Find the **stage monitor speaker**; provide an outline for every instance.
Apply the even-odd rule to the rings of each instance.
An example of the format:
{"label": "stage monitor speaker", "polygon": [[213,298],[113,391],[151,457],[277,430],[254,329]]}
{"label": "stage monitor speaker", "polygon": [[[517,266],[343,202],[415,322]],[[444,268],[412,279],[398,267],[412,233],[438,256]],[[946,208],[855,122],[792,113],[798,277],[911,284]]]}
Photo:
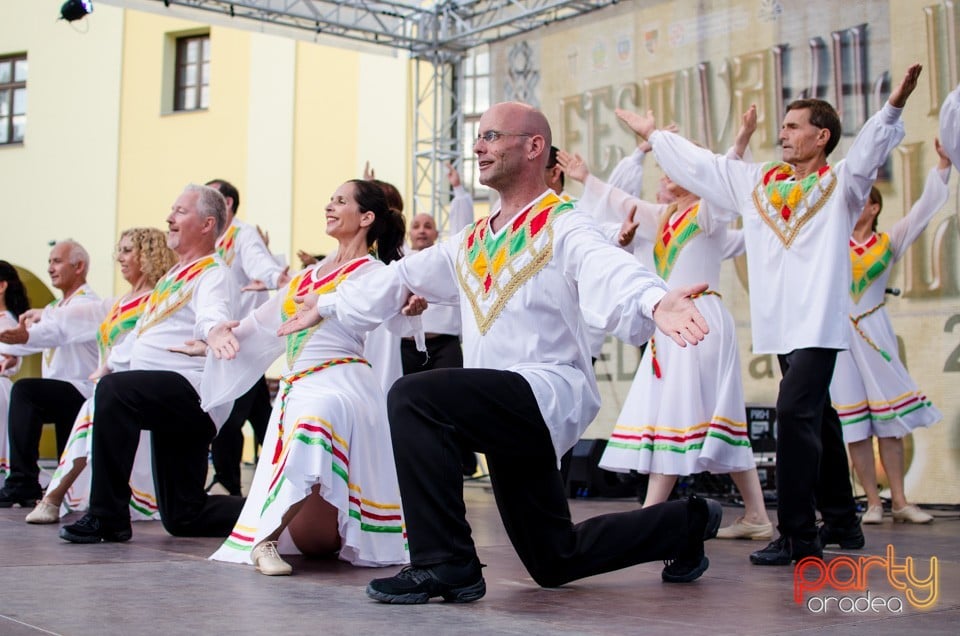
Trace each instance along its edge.
{"label": "stage monitor speaker", "polygon": [[776,407],[753,404],[746,404],[746,419],[750,440],[754,453],[776,453]]}
{"label": "stage monitor speaker", "polygon": [[605,470],[599,467],[599,462],[607,444],[606,439],[580,439],[561,461],[561,472],[564,476],[568,498],[604,497],[609,498],[636,497],[642,488],[645,492],[646,476],[633,473],[619,473]]}

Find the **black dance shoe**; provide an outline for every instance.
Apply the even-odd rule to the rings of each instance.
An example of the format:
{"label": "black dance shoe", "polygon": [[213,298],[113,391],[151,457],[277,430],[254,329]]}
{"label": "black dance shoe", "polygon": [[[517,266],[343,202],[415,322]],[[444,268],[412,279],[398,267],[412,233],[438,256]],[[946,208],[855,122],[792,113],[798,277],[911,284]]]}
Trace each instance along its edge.
{"label": "black dance shoe", "polygon": [[84,544],[106,542],[126,542],[131,538],[132,532],[129,520],[117,523],[108,523],[104,520],[87,512],[77,523],[61,527],[59,534],[60,538],[73,543],[80,543]]}
{"label": "black dance shoe", "polygon": [[418,604],[427,603],[432,597],[442,597],[444,601],[462,603],[473,602],[483,597],[486,591],[485,582],[481,572],[482,565],[475,558],[462,565],[448,563],[425,567],[411,566],[404,567],[396,576],[371,580],[366,589],[366,593],[369,597],[384,603],[399,604]]}

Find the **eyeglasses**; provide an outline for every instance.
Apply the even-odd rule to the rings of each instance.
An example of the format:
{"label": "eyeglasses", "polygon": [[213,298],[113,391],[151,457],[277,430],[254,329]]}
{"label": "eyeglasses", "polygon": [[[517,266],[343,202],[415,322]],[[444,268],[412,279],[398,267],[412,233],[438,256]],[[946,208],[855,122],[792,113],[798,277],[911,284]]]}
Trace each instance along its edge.
{"label": "eyeglasses", "polygon": [[486,132],[478,135],[476,139],[476,143],[479,143],[481,140],[488,144],[496,141],[500,138],[506,136],[517,136],[528,137],[533,136],[529,133],[516,133],[493,130],[489,130]]}

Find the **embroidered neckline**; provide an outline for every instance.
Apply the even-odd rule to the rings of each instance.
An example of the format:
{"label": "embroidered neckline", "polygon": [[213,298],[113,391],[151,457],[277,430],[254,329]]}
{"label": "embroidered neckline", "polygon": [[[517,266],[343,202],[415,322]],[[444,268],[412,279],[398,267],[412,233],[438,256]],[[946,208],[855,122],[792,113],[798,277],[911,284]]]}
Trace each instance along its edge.
{"label": "embroidered neckline", "polygon": [[102,361],[106,360],[107,353],[120,336],[132,330],[146,306],[151,293],[145,293],[131,300],[117,299],[104,321],[100,324],[97,334],[97,342]]}
{"label": "embroidered neckline", "polygon": [[218,240],[216,244],[216,251],[220,258],[229,266],[231,267],[236,255],[236,243],[235,245],[236,236],[240,227],[232,223]]}
{"label": "embroidered neckline", "polygon": [[893,260],[893,252],[890,246],[889,236],[885,233],[874,233],[864,244],[859,244],[851,238],[849,243],[852,272],[851,296],[856,304],[873,282],[881,277]]}
{"label": "embroidered neckline", "polygon": [[672,211],[665,214],[657,233],[657,239],[654,245],[654,255],[655,265],[658,275],[667,281],[680,252],[693,237],[700,233],[701,229],[697,222],[700,202],[698,201],[681,213],[675,220],[671,221]]}
{"label": "embroidered neckline", "polygon": [[804,225],[817,214],[824,204],[828,201],[836,186],[837,179],[831,167],[827,165],[799,180],[795,179],[795,171],[790,164],[773,162],[765,165],[763,177],[755,188],[753,195],[754,204],[760,216],[788,249]]}
{"label": "embroidered neckline", "polygon": [[213,267],[220,266],[217,258],[211,254],[195,261],[181,269],[172,271],[159,281],[149,296],[141,318],[138,335],[142,335],[146,330],[158,324],[183,307],[192,297],[193,287],[191,283],[203,272]]}
{"label": "embroidered neckline", "polygon": [[530,205],[496,233],[490,230],[490,217],[482,218],[466,231],[457,258],[457,274],[459,283],[470,304],[480,333],[485,334],[518,289],[543,268],[553,256],[553,235],[552,222],[557,216],[574,208],[573,202],[562,202],[558,196],[551,192]]}
{"label": "embroidered neckline", "polygon": [[[286,321],[296,313],[298,305],[294,298],[310,293],[323,294],[331,292],[353,272],[362,265],[373,260],[372,256],[367,255],[348,262],[331,272],[318,279],[315,278],[318,266],[305,269],[295,276],[286,287],[284,298],[280,306],[280,313],[281,321]],[[318,324],[308,329],[286,335],[286,360],[288,367],[292,368],[310,337],[324,322]]]}

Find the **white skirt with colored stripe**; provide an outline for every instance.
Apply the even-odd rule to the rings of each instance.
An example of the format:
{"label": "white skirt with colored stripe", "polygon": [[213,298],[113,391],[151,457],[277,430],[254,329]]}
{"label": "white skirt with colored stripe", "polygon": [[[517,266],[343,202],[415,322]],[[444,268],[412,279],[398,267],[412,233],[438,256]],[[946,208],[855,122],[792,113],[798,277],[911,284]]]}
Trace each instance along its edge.
{"label": "white skirt with colored stripe", "polygon": [[[92,451],[94,408],[93,398],[89,398],[81,406],[56,470],[47,489],[49,491],[58,487],[64,477],[71,469],[75,460],[82,458],[87,459],[87,465],[77,477],[66,493],[60,508],[60,516],[88,509],[90,492]],[[152,471],[150,432],[142,431],[129,483],[131,489],[130,508],[131,521],[160,520]]]}
{"label": "white skirt with colored stripe", "polygon": [[9,472],[8,437],[8,426],[9,396],[12,389],[12,382],[8,377],[0,376],[0,487],[3,487],[6,477]]}
{"label": "white skirt with colored stripe", "polygon": [[839,351],[830,389],[832,402],[840,418],[845,443],[851,443],[867,439],[872,436],[901,438],[917,428],[930,426],[942,419],[942,414],[918,388],[899,359],[896,336],[885,310],[879,310],[859,321],[860,335],[851,325],[850,350]]}
{"label": "white skirt with colored stripe", "polygon": [[[341,544],[339,558],[354,565],[374,567],[407,563],[409,559],[384,394],[370,367],[362,363],[347,363],[327,368],[298,380],[293,385],[284,404],[277,398],[249,494],[236,527],[210,559],[249,564],[251,549],[279,528],[285,511],[308,495],[314,486],[319,485],[319,495],[339,511],[338,521]],[[298,550],[285,532],[278,547],[281,553],[296,554]],[[281,409],[283,413],[281,436]]]}
{"label": "white skirt with colored stripe", "polygon": [[[610,471],[686,475],[707,471],[717,473],[739,472],[754,467],[755,463],[745,420],[745,408],[734,321],[718,296],[707,295],[696,299],[695,303],[710,327],[710,335],[696,346],[681,348],[659,331],[646,349],[600,463],[601,467]],[[661,376],[656,376],[654,358]]]}

